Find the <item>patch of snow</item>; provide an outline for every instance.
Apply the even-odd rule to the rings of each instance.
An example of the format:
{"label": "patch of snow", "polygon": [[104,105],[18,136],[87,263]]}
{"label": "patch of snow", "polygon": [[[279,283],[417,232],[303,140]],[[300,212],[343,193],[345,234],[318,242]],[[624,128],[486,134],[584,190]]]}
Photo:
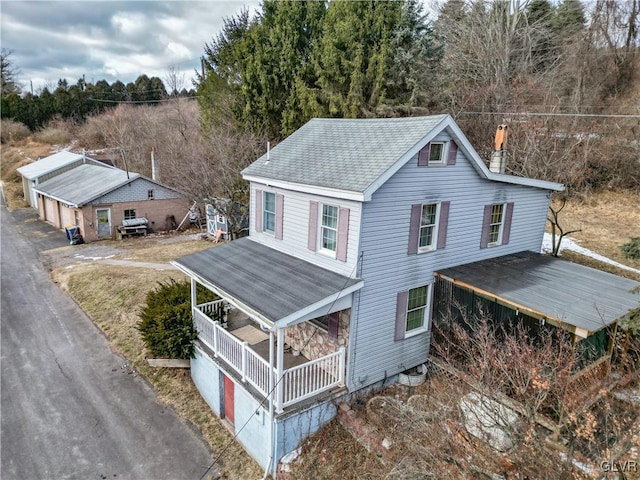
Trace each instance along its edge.
{"label": "patch of snow", "polygon": [[[597,470],[592,466],[583,462],[578,461],[577,459],[573,458],[572,460],[572,464],[577,468],[581,470],[588,475],[590,475],[597,472]],[[564,461],[566,461],[567,457],[565,453],[561,452],[559,454],[560,458]]]}
{"label": "patch of snow", "polygon": [[[596,253],[579,245],[578,241],[570,237],[564,237],[561,244],[560,253],[564,250],[573,251],[605,263],[640,274],[640,270],[633,268],[610,259],[602,255]],[[552,234],[545,232],[541,250],[542,253],[550,253],[552,250]]]}
{"label": "patch of snow", "polygon": [[101,260],[105,257],[96,256],[96,257],[89,256],[85,256],[81,254],[74,254],[74,258],[84,261],[88,260],[95,261]]}
{"label": "patch of snow", "polygon": [[280,462],[281,466],[280,468],[282,472],[290,472],[291,468],[290,465],[297,459],[301,452],[300,447],[288,453],[281,458]]}

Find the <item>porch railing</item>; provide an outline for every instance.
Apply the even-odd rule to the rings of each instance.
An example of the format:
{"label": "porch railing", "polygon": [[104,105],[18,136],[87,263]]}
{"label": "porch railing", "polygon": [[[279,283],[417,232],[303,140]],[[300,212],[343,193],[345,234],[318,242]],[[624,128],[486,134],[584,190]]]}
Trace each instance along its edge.
{"label": "porch railing", "polygon": [[283,386],[281,398],[278,398],[279,410],[293,404],[312,397],[320,393],[331,389],[342,384],[344,380],[344,370],[345,352],[344,348],[340,348],[338,351],[295,367],[290,368],[284,371],[282,380]]}
{"label": "porch railing", "polygon": [[269,363],[250,348],[248,343],[237,338],[208,316],[204,311],[217,311],[209,304],[202,304],[193,308],[194,325],[199,334],[199,340],[212,350],[215,356],[221,358],[241,376],[243,382],[247,382],[257,389],[265,397],[269,395],[269,371],[273,374],[277,392],[273,397],[276,410],[280,412],[286,407],[312,397],[318,394],[344,384],[345,360],[345,348],[326,356],[283,371],[282,381],[277,382],[275,365],[270,367]]}

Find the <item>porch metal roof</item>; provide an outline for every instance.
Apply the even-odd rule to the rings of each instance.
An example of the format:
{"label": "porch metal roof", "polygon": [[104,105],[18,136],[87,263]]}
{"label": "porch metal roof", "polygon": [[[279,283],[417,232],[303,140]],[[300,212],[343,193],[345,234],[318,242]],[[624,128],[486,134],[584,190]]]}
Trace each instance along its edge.
{"label": "porch metal roof", "polygon": [[239,306],[248,308],[270,324],[282,323],[289,324],[323,307],[329,307],[337,300],[362,287],[363,283],[360,278],[350,278],[325,269],[261,244],[246,237],[229,243],[179,258],[172,263],[187,274],[200,280],[214,289],[226,299]]}
{"label": "porch metal roof", "polygon": [[514,309],[518,308],[526,314],[539,318],[547,318],[550,322],[571,330],[583,338],[625,316],[630,310],[640,307],[640,295],[631,291],[640,286],[638,282],[557,258],[528,251],[441,270],[438,275],[451,281],[486,298],[493,299]]}

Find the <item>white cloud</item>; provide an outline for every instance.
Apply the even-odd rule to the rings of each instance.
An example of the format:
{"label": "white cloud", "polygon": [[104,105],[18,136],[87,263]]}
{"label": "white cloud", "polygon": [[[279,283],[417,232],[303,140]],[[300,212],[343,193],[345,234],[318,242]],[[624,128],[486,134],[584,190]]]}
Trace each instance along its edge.
{"label": "white cloud", "polygon": [[111,22],[115,29],[126,36],[133,36],[143,34],[148,27],[148,24],[143,14],[139,13],[130,13],[118,12],[111,17]]}
{"label": "white cloud", "polygon": [[170,66],[185,74],[186,82],[190,83],[205,45],[220,33],[224,18],[238,13],[245,7],[255,12],[260,0],[219,1],[113,1],[3,1],[0,31],[3,48],[13,51],[12,60],[19,71],[18,80],[23,86],[33,82],[35,92],[44,85],[56,85],[59,78],[66,78],[71,85],[84,75],[88,81],[106,80],[110,83],[119,80],[125,83],[132,82],[141,74],[164,78]]}

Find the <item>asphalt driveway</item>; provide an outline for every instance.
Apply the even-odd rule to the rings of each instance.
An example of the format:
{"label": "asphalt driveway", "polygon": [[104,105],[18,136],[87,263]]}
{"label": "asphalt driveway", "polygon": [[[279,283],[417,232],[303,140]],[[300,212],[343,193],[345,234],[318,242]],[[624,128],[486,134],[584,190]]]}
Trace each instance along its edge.
{"label": "asphalt driveway", "polygon": [[40,221],[28,209],[9,212],[2,205],[0,212],[1,234],[1,366],[0,431],[1,453],[0,475],[3,480],[90,479],[199,479],[211,461],[210,451],[200,435],[180,420],[173,410],[156,402],[154,392],[144,379],[132,373],[123,358],[111,352],[105,338],[76,304],[52,283],[38,258],[38,251],[69,245],[63,233]]}

